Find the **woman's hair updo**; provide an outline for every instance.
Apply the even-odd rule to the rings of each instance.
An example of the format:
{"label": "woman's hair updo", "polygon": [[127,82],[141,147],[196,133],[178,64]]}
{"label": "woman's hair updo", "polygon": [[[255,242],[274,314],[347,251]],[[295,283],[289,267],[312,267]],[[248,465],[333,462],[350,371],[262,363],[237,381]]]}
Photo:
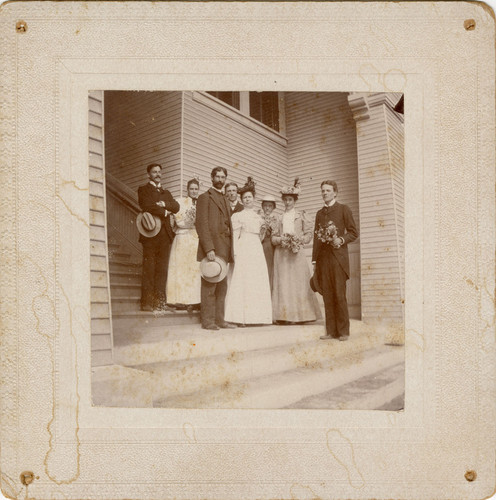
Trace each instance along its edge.
{"label": "woman's hair updo", "polygon": [[189,190],[190,186],[193,184],[197,185],[199,189],[200,185],[200,182],[198,178],[195,177],[191,179],[187,182],[187,190]]}

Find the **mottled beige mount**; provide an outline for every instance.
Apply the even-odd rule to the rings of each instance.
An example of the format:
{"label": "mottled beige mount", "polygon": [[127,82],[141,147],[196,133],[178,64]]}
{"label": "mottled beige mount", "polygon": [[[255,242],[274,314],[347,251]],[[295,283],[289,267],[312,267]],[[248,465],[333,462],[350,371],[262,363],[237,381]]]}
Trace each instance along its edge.
{"label": "mottled beige mount", "polygon": [[[495,481],[494,189],[495,181],[495,92],[494,14],[485,4],[470,2],[25,2],[6,2],[0,9],[2,112],[0,121],[2,194],[0,198],[1,290],[1,488],[5,495],[16,498],[211,498],[328,498],[481,499],[493,494]],[[405,271],[405,411],[195,409],[91,407],[90,221],[104,225],[101,199],[90,213],[89,192],[102,194],[102,168],[88,168],[88,92],[110,89],[180,91],[215,88],[304,92],[405,93]],[[95,141],[95,163],[102,152]],[[154,374],[144,373],[136,387]]]}

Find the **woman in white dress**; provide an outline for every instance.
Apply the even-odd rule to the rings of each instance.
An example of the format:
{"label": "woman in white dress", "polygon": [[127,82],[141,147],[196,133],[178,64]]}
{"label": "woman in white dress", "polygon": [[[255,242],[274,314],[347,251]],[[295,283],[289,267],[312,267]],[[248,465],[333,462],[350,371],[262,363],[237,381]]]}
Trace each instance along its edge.
{"label": "woman in white dress", "polygon": [[244,187],[240,188],[241,198],[244,207],[242,211],[232,214],[234,257],[235,265],[226,298],[225,315],[226,321],[242,325],[255,324],[272,324],[272,312],[270,282],[266,262],[260,237],[260,231],[264,219],[254,210],[255,188],[253,181],[248,177],[248,182]]}
{"label": "woman in white dress", "polygon": [[187,185],[187,197],[178,199],[180,206],[179,212],[174,215],[174,227],[175,237],[171,249],[166,292],[167,302],[179,309],[199,309],[201,288],[200,264],[197,260],[198,236],[195,228],[196,206],[199,190],[199,180],[191,179]]}

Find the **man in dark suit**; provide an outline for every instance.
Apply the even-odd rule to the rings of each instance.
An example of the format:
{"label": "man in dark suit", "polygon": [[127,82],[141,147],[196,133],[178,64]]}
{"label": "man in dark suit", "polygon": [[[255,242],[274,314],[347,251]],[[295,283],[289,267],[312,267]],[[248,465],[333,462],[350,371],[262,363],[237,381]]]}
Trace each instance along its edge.
{"label": "man in dark suit", "polygon": [[[212,186],[209,190],[198,197],[196,213],[196,227],[199,238],[197,260],[202,261],[206,256],[209,261],[214,261],[217,256],[222,258],[227,263],[233,262],[233,250],[231,216],[229,204],[224,195],[223,190],[227,175],[227,170],[222,167],[216,167],[211,171]],[[202,328],[210,330],[217,330],[221,328],[235,328],[233,324],[224,321],[224,314],[225,298],[227,290],[227,277],[216,283],[209,282],[202,277],[201,282],[201,318]]]}
{"label": "man in dark suit", "polygon": [[170,248],[174,237],[170,222],[170,213],[177,213],[180,207],[177,201],[175,201],[169,191],[164,189],[160,184],[162,168],[160,164],[154,163],[147,166],[147,172],[149,179],[148,183],[138,188],[138,200],[141,210],[156,216],[160,219],[161,227],[157,235],[152,237],[147,237],[141,234],[139,240],[143,247],[143,259],[141,301],[141,310],[147,311],[158,310],[167,310],[166,293],[166,286]]}
{"label": "man in dark suit", "polygon": [[225,184],[225,194],[229,204],[231,216],[235,213],[242,211],[244,207],[238,200],[238,188],[237,184],[233,182],[230,182]]}
{"label": "man in dark suit", "polygon": [[[321,183],[321,194],[324,201],[324,207],[317,212],[316,216],[312,259],[322,291],[325,306],[326,328],[326,335],[319,338],[324,340],[331,339],[347,340],[349,336],[349,316],[346,298],[346,283],[350,275],[348,250],[347,245],[357,239],[358,233],[351,211],[348,206],[338,203],[336,199],[338,188],[335,181],[326,180]],[[319,237],[317,232],[327,227],[331,221],[337,229],[333,236],[327,238]]]}

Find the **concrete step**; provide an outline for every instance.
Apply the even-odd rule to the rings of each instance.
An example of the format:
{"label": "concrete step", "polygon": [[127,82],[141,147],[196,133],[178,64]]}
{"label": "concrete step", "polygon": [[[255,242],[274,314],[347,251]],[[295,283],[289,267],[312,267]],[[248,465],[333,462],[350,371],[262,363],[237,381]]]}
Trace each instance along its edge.
{"label": "concrete step", "polygon": [[397,364],[376,372],[371,376],[364,376],[336,388],[311,396],[307,396],[292,404],[285,407],[287,408],[316,409],[339,409],[358,410],[363,408],[396,411],[404,409],[405,376],[405,365],[403,361]]}
{"label": "concrete step", "polygon": [[[351,340],[346,342],[332,341],[320,341],[319,337],[324,333],[323,321],[301,325],[272,325],[211,331],[202,329],[196,321],[200,321],[198,312],[194,322],[169,327],[157,322],[161,319],[173,317],[180,318],[182,314],[188,316],[185,311],[177,311],[154,317],[152,313],[139,312],[147,320],[146,329],[138,318],[135,322],[128,321],[135,313],[119,313],[118,318],[128,318],[127,322],[113,322],[115,348],[114,353],[116,362],[124,365],[131,366],[145,364],[164,363],[172,360],[176,361],[222,355],[229,356],[234,352],[260,351],[276,347],[287,346],[297,349],[309,342],[316,342],[318,350],[332,351],[338,348],[340,352],[351,352],[357,344],[366,348],[379,344],[384,340],[384,334],[357,320],[350,321],[352,335]],[[152,317],[156,322],[152,322]]]}
{"label": "concrete step", "polygon": [[[157,342],[164,338],[163,332],[173,327],[181,327],[185,325],[198,325],[200,321],[199,311],[189,313],[185,311],[181,311],[167,312],[158,314],[150,312],[138,311],[125,311],[113,312],[112,318],[114,346],[129,346],[129,351],[142,353],[144,349],[140,342],[150,342],[154,335]],[[126,363],[119,361],[115,361],[124,364],[133,364],[133,361]],[[115,351],[119,351],[123,347],[118,347]],[[124,355],[123,359],[131,360]],[[137,359],[133,357],[132,360]]]}
{"label": "concrete step", "polygon": [[94,406],[117,407],[152,407],[153,401],[153,386],[150,373],[126,368],[118,365],[110,365],[112,366],[92,367],[92,402]]}
{"label": "concrete step", "polygon": [[[363,333],[346,342],[318,340],[323,331],[323,326],[315,325],[302,327],[297,325],[297,336],[287,334],[291,331],[286,327],[271,326],[258,328],[262,333],[265,329],[265,337],[258,335],[251,339],[243,332],[249,329],[225,330],[223,342],[218,336],[218,332],[214,332],[217,342],[202,342],[199,336],[194,339],[186,337],[182,342],[153,344],[155,356],[160,349],[162,361],[130,365],[123,362],[122,351],[113,351],[117,363],[126,364],[142,371],[148,371],[154,375],[157,389],[154,398],[161,401],[176,396],[183,398],[191,393],[195,402],[202,393],[214,390],[214,396],[218,398],[217,391],[225,387],[237,386],[242,387],[250,380],[270,375],[309,369],[316,372],[332,370],[334,365],[339,362],[352,363],[360,362],[366,357],[365,353],[383,344],[382,336]],[[140,360],[147,359],[142,350],[132,353],[128,345],[127,351],[128,357]]]}
{"label": "concrete step", "polygon": [[[186,391],[165,397],[156,396],[162,388],[157,387],[153,395],[153,407],[188,408],[284,408],[294,404],[309,396],[316,395],[341,388],[361,378],[372,378],[374,374],[404,363],[404,349],[383,345],[374,349],[356,352],[356,356],[344,356],[336,352],[332,359],[321,359],[318,366],[297,366],[289,370],[279,371],[260,376],[235,379],[232,373],[224,373],[224,382],[213,384],[210,390],[204,388],[188,393]],[[376,400],[368,403],[375,407],[391,396],[391,390],[381,398],[376,396]],[[404,377],[399,376],[395,383],[394,393],[404,389]],[[211,377],[213,372],[209,371],[204,374],[207,378]],[[361,409],[373,409],[364,405]],[[174,385],[171,380],[169,386]],[[336,404],[330,401],[329,405]],[[258,374],[258,361],[256,366]],[[339,404],[344,404],[342,399]]]}

